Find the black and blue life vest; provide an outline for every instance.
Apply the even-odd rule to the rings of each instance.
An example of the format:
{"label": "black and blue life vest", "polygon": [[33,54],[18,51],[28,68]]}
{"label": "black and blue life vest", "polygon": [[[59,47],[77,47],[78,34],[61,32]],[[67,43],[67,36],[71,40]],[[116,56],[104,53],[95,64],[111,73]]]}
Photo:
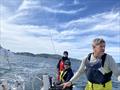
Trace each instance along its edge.
{"label": "black and blue life vest", "polygon": [[90,81],[92,83],[100,84],[104,84],[109,81],[111,80],[112,72],[113,71],[111,71],[107,73],[103,74],[99,69],[104,67],[104,65],[106,57],[107,54],[105,54],[100,58],[102,59],[98,60],[95,62],[94,63],[90,62],[90,60],[92,53],[90,53],[87,58],[85,64],[86,68],[85,72],[86,70],[86,74],[88,81]]}

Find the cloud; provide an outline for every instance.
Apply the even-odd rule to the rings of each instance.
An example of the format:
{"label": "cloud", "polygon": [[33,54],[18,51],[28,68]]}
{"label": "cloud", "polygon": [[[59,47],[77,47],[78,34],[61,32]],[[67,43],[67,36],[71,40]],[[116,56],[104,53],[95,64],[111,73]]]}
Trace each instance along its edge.
{"label": "cloud", "polygon": [[[56,3],[55,5],[50,5],[52,6],[46,5],[51,2],[47,1],[43,1],[35,0],[24,0],[23,2],[18,9],[17,11],[16,9],[16,14],[15,14],[10,18],[9,19],[10,22],[12,23],[24,25],[24,24],[37,25],[44,25],[55,26],[55,24],[56,24],[69,21],[73,18],[74,18],[76,14],[80,13],[80,12],[85,10],[86,8],[85,6],[73,4],[69,5],[70,4],[66,5],[62,4],[62,2],[58,4],[64,5],[62,6],[56,7]],[[48,21],[50,22],[47,22]],[[50,23],[51,22],[53,23]]]}
{"label": "cloud", "polygon": [[0,4],[0,16],[3,20],[4,17],[4,19],[8,19],[8,17],[12,16],[14,13],[15,15],[15,13],[22,1],[23,0],[11,0],[7,1],[9,0],[3,0],[5,1],[1,1]]}
{"label": "cloud", "polygon": [[[67,31],[66,36],[67,34],[69,35],[72,31],[73,33],[71,34],[77,36],[90,35],[94,34],[98,35],[102,35],[104,36],[104,35],[108,36],[108,37],[112,35],[113,36],[119,35],[120,27],[119,28],[119,23],[120,17],[119,19],[120,13],[118,12],[105,12],[107,13],[103,13],[92,16],[86,18],[82,18],[81,20],[81,18],[77,20],[74,20],[64,24],[65,25],[61,25],[61,28],[65,30],[66,33]],[[83,27],[86,27],[86,28],[83,29]],[[81,25],[82,27],[80,27]],[[70,32],[69,34],[68,32],[69,32]]]}
{"label": "cloud", "polygon": [[3,5],[1,5],[0,8],[0,18],[2,19],[4,19],[9,18],[7,17],[11,14],[9,9]]}
{"label": "cloud", "polygon": [[[111,45],[112,49],[107,48],[107,52],[110,52],[110,54],[113,54],[114,57],[118,57],[118,54],[117,56],[114,54],[113,53],[119,53],[117,50],[117,52],[113,50],[115,49],[119,50],[119,45],[116,45],[120,43],[119,38],[119,30],[116,30],[116,31],[118,34],[110,31],[114,31],[114,28],[108,31],[107,28],[112,27],[114,26],[112,24],[116,23],[116,21],[114,20],[110,22],[113,23],[111,24],[106,27],[104,27],[107,32],[106,35],[102,34],[103,32],[104,34],[104,30],[97,28],[93,28],[96,27],[98,25],[105,25],[103,24],[95,24],[90,27],[95,29],[90,29],[89,31],[88,27],[86,30],[82,30],[78,29],[72,30],[69,29],[69,24],[68,27],[67,25],[68,29],[66,27],[64,31],[59,32],[58,33],[57,28],[50,28],[46,26],[42,26],[26,25],[14,25],[16,24],[8,25],[2,25],[6,27],[3,28],[4,31],[2,32],[4,44],[10,43],[7,45],[11,45],[11,47],[18,48],[20,48],[14,51],[27,51],[36,53],[37,52],[41,53],[43,52],[54,53],[54,50],[51,41],[51,34],[55,47],[57,53],[62,53],[62,51],[67,50],[71,52],[75,52],[70,56],[74,57],[78,57],[80,58],[84,56],[91,51],[92,51],[91,47],[91,43],[93,39],[97,37],[104,38],[107,42],[109,45],[111,42],[112,46]],[[110,32],[113,36],[114,37],[109,37],[108,35]],[[99,36],[95,33],[102,31],[99,35]],[[39,48],[41,49],[40,51],[35,48]],[[88,18],[83,20],[83,21],[88,19],[90,18],[86,17]],[[73,23],[74,24],[70,24],[70,26],[75,24]],[[116,43],[115,45],[117,46],[114,46],[114,44],[115,42]],[[34,43],[30,41],[35,41]],[[97,18],[99,17],[95,17],[95,19]],[[47,48],[45,47],[47,44]],[[35,35],[38,34],[38,36]],[[94,17],[93,20],[94,22]],[[86,34],[89,33],[88,35]],[[35,47],[30,47],[33,46]],[[99,19],[98,21],[100,21]],[[71,41],[72,39],[72,43]],[[42,45],[41,43],[42,41]],[[24,48],[25,47],[27,48]]]}
{"label": "cloud", "polygon": [[[66,23],[60,27],[66,28],[77,27],[79,28],[77,29],[81,29],[81,28],[77,26],[86,25],[84,26],[88,25],[87,28],[90,24],[92,28],[93,27],[95,27],[91,29],[90,27],[89,29],[90,31],[93,30],[91,31],[98,30],[96,31],[101,30],[105,30],[107,27],[107,30],[109,26],[113,27],[113,26],[117,24],[117,26],[115,27],[114,28],[116,28],[115,30],[118,30],[119,28],[119,24],[118,26],[119,22],[120,18],[119,19],[120,15],[119,11],[115,12],[111,11],[110,12],[106,12],[104,13],[98,14],[83,18],[78,18],[80,19],[69,21],[71,22]],[[114,29],[112,27],[112,30]],[[85,29],[84,31],[86,31]]]}
{"label": "cloud", "polygon": [[[41,6],[44,4],[41,4],[39,0],[34,1],[30,0],[24,0],[18,10],[16,10],[15,14],[11,16],[9,8],[3,5],[2,6],[3,9],[0,12],[4,12],[0,15],[6,14],[4,19],[3,17],[1,27],[2,33],[2,37],[1,35],[2,40],[1,44],[6,48],[10,48],[13,51],[17,51],[15,52],[22,51],[26,51],[34,53],[54,53],[61,54],[64,50],[68,50],[70,52],[70,56],[82,59],[81,58],[86,55],[90,52],[92,52],[91,44],[93,39],[97,37],[104,38],[107,43],[106,47],[106,51],[114,56],[116,60],[119,60],[120,42],[119,37],[120,39],[120,27],[119,25],[120,15],[119,11],[115,11],[113,10],[86,16],[87,17],[71,18],[71,15],[76,17],[77,13],[81,11],[83,9],[83,12],[85,8],[76,9],[71,9],[71,11],[68,7],[72,7],[77,4],[78,6],[79,2],[80,1],[75,0],[73,5],[67,5],[67,7],[67,9],[63,8],[59,8],[65,3],[59,3],[59,7],[53,6],[48,8],[48,6],[47,5]],[[57,18],[51,17],[59,13],[63,13],[62,14],[62,15],[66,14],[70,15],[70,20],[69,20],[65,22],[59,23],[59,19],[61,21],[67,18],[62,18],[61,14],[59,15],[61,16]],[[38,13],[42,16],[38,17],[37,18],[36,13]],[[48,23],[53,24],[53,27],[50,27],[49,24],[45,24]],[[45,17],[50,13],[50,17],[45,18]],[[38,23],[43,23],[42,20],[47,23],[41,24]],[[20,20],[22,24],[16,24],[20,22],[18,21]],[[49,12],[48,14],[44,13],[42,12]],[[12,24],[12,20],[16,22]],[[24,23],[24,22],[28,22],[29,23]],[[19,18],[20,16],[23,18]],[[44,18],[40,17],[43,16]],[[30,17],[30,18],[27,17],[31,16]],[[41,10],[40,12],[38,11]]]}
{"label": "cloud", "polygon": [[[24,51],[35,53],[45,53],[43,52],[50,53],[54,53],[55,51],[53,47],[51,41],[50,33],[51,31],[53,35],[58,34],[58,32],[47,27],[32,26],[28,25],[29,26],[19,25],[11,24],[4,22],[6,23],[2,23],[2,27],[1,28],[2,31],[1,34],[2,32],[1,41],[2,39],[1,43],[5,48],[8,47],[10,47],[11,50],[17,52],[17,51],[26,52]],[[68,44],[70,43],[59,43],[55,41],[54,42],[54,43],[56,47],[57,50],[56,51],[60,51],[61,47],[70,47],[72,46]],[[33,34],[40,34],[39,37],[37,37]],[[47,36],[42,36],[45,35]]]}
{"label": "cloud", "polygon": [[74,0],[74,4],[79,4],[79,0]]}
{"label": "cloud", "polygon": [[45,10],[49,12],[56,13],[71,14],[74,14],[80,11],[86,10],[84,9],[86,8],[82,8],[77,10],[69,10],[71,11],[57,9],[55,10],[56,9],[52,9],[48,7],[43,7],[43,10]]}
{"label": "cloud", "polygon": [[120,55],[120,47],[118,46],[119,47],[110,46],[112,47],[107,47],[106,50],[107,53],[111,55],[112,55],[112,56],[115,60],[116,62],[120,62],[120,57],[119,59]]}
{"label": "cloud", "polygon": [[[52,49],[50,48],[52,47],[50,43],[49,45],[50,39],[46,37],[37,38],[32,36],[31,36],[27,34],[26,35],[26,30],[22,30],[25,29],[29,29],[31,28],[27,28],[23,26],[10,25],[11,26],[7,26],[7,28],[2,31],[2,35],[1,39],[2,37],[2,42],[3,46],[8,47],[12,47],[10,48],[14,51],[23,51],[21,52],[27,51],[35,53],[37,52],[41,52],[41,53],[45,51],[46,53],[48,49],[50,51],[48,51],[49,53]],[[48,47],[43,47],[46,45],[48,45]],[[14,28],[12,27],[14,26]],[[10,29],[11,27],[11,31]]]}
{"label": "cloud", "polygon": [[22,4],[19,8],[18,10],[20,11],[28,9],[35,9],[42,10],[53,13],[57,13],[70,14],[74,14],[80,11],[82,11],[86,9],[85,7],[77,9],[78,10],[66,10],[60,9],[52,8],[52,5],[51,7],[49,6],[50,7],[44,6],[42,5],[40,1],[36,0],[37,1],[28,0],[24,0]]}

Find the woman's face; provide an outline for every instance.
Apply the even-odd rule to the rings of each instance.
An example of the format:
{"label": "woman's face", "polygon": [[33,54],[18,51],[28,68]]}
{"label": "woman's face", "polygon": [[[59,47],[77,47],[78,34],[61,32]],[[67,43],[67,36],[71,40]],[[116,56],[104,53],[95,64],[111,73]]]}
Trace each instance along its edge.
{"label": "woman's face", "polygon": [[93,47],[94,53],[98,54],[99,55],[103,55],[105,51],[105,43],[100,43],[100,44]]}
{"label": "woman's face", "polygon": [[71,66],[68,65],[64,65],[65,69],[67,69]]}

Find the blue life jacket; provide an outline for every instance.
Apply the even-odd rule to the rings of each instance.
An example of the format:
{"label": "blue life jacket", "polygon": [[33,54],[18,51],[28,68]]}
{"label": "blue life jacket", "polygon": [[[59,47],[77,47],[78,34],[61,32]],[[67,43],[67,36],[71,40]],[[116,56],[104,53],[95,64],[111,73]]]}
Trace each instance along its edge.
{"label": "blue life jacket", "polygon": [[102,59],[95,62],[96,63],[92,63],[90,62],[91,54],[93,53],[90,53],[87,58],[85,64],[86,68],[85,72],[86,70],[86,75],[88,80],[92,83],[100,84],[104,84],[109,81],[111,80],[112,72],[113,71],[111,71],[107,73],[103,74],[99,69],[104,67],[104,64],[106,57],[107,54],[105,54],[100,58]]}

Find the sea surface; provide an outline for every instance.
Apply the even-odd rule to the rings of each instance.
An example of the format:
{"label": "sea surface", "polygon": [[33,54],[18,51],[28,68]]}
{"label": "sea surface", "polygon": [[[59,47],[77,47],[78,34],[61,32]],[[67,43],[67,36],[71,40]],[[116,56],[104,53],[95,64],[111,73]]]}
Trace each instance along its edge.
{"label": "sea surface", "polygon": [[[24,86],[25,90],[40,90],[40,89],[42,86],[42,81],[37,78],[43,79],[42,78],[42,77],[45,73],[46,74],[54,78],[52,79],[55,80],[56,80],[57,73],[56,66],[58,61],[57,59],[49,58],[40,57],[26,56],[20,55],[16,55],[13,57],[9,57],[9,64],[4,57],[0,56],[0,78],[1,80],[6,79],[9,81],[9,86],[13,87],[11,86],[14,84],[15,80],[18,80],[24,83],[25,87]],[[74,90],[84,90],[84,88],[86,84],[86,78],[84,74],[76,81],[76,86],[75,84],[76,89]],[[113,82],[113,90],[120,90],[120,82],[117,81],[116,77],[113,76],[112,80]],[[72,62],[72,68],[75,73],[79,67],[80,63],[80,61],[74,60],[70,61]]]}

